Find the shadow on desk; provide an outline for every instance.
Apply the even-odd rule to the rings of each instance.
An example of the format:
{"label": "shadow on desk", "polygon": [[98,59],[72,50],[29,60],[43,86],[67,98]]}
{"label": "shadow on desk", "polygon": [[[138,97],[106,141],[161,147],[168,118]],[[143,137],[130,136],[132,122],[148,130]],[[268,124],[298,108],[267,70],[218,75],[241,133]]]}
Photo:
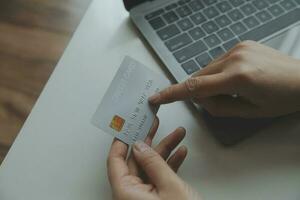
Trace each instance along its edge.
{"label": "shadow on desk", "polygon": [[[190,106],[192,110],[192,114],[197,118],[202,127],[206,127],[209,133],[200,134],[193,137],[193,141],[198,144],[192,145],[198,148],[194,151],[199,152],[202,161],[197,167],[206,169],[207,170],[184,169],[193,173],[198,173],[199,177],[208,177],[213,181],[218,181],[212,179],[232,180],[243,177],[267,176],[271,173],[280,173],[284,174],[287,170],[293,170],[298,171],[300,167],[300,113],[296,113],[288,116],[269,120],[263,120],[254,124],[259,126],[257,127],[250,127],[243,133],[245,137],[239,137],[235,144],[230,146],[221,144],[215,137],[213,131],[203,117],[203,115]],[[231,134],[234,129],[230,126],[227,131],[223,123],[223,134]],[[249,130],[255,130],[250,134]],[[204,172],[205,170],[206,174],[200,174]],[[193,159],[197,158],[189,158]]]}

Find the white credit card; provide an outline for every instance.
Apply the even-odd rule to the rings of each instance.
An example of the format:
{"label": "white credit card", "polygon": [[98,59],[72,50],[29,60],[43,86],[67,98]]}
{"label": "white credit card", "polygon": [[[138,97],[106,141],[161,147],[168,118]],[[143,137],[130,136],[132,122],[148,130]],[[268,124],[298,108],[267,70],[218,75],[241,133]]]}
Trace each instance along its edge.
{"label": "white credit card", "polygon": [[170,82],[164,77],[153,72],[145,66],[132,58],[126,56],[111,83],[93,117],[92,122],[95,126],[112,135],[127,144],[131,145],[136,141],[145,139],[151,127],[159,107],[148,104],[148,99],[150,96],[162,89],[170,85]]}

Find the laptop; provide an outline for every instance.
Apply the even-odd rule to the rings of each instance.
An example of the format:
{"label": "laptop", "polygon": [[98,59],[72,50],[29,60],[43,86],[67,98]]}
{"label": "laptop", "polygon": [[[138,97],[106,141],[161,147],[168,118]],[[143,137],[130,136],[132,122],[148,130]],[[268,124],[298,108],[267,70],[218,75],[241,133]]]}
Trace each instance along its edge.
{"label": "laptop", "polygon": [[[250,40],[261,42],[278,49],[282,47],[282,43],[286,37],[283,36],[284,33],[300,24],[300,0],[123,0],[126,8],[129,12],[132,20],[177,82],[181,82],[185,80],[195,72],[205,67],[213,60],[221,56],[241,41]],[[227,133],[217,134],[221,137],[221,142],[231,144],[240,139],[241,133],[236,134],[231,139]],[[221,136],[226,134],[226,142]],[[208,117],[209,121],[213,121],[213,117]],[[225,124],[230,124],[227,118]],[[257,124],[264,124],[259,121]],[[232,124],[236,124],[234,119]]]}

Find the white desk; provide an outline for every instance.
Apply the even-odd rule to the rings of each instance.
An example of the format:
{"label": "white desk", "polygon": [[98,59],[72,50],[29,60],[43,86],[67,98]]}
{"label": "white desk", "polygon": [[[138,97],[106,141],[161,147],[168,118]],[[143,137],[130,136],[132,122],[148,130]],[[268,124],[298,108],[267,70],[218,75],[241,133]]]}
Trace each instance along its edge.
{"label": "white desk", "polygon": [[[162,67],[138,36],[128,19],[128,14],[123,8],[121,0],[95,0],[91,5],[87,13],[35,106],[0,169],[0,200],[51,200],[55,199],[70,200],[91,200],[110,199],[110,189],[106,176],[106,158],[112,138],[90,124],[90,120],[122,59],[126,55],[132,56],[158,72],[162,73]],[[201,192],[206,199],[218,200],[233,199],[253,200],[264,199],[280,200],[285,199],[300,199],[300,122],[300,117],[284,121],[233,148],[224,148],[218,145],[210,135],[208,130],[200,117],[183,103],[175,103],[162,107],[158,114],[161,122],[157,139],[161,138],[178,126],[183,126],[187,128],[188,133],[184,142],[189,148],[189,155],[180,172],[181,176]]]}

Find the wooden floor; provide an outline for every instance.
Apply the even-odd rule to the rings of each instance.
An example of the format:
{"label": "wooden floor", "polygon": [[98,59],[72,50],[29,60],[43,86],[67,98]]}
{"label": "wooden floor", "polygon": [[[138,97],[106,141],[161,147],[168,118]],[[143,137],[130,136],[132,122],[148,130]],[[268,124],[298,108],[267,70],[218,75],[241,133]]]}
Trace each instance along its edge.
{"label": "wooden floor", "polygon": [[0,3],[0,163],[1,163],[22,126],[49,77],[64,50],[74,31],[79,23],[91,0],[1,0]]}

